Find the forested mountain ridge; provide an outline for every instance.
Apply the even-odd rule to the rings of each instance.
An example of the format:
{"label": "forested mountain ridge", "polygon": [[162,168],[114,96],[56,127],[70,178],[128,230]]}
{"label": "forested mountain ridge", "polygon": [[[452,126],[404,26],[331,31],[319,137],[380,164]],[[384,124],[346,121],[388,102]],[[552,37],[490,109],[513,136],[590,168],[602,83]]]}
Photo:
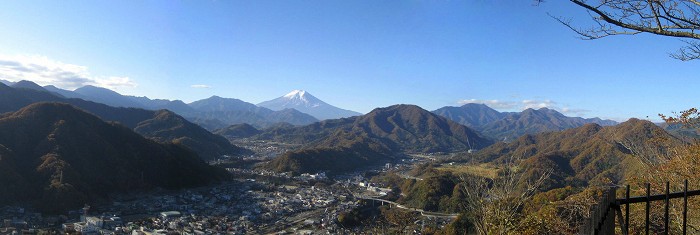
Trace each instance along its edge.
{"label": "forested mountain ridge", "polygon": [[148,190],[156,187],[175,188],[198,186],[224,179],[228,173],[220,169],[212,167],[201,160],[194,152],[174,144],[161,144],[145,138],[120,124],[103,122],[100,118],[67,104],[55,103],[36,103],[12,113],[7,113],[0,117],[0,166],[2,176],[0,180],[5,190],[0,191],[0,202],[4,203],[20,201],[33,202],[44,211],[57,212],[76,208],[93,199],[115,192],[122,192],[134,190]]}
{"label": "forested mountain ridge", "polygon": [[595,123],[604,126],[616,125],[617,122],[610,120],[603,120],[599,118],[592,118],[568,117],[552,109],[545,108],[535,109],[526,109],[521,112],[499,112],[483,104],[474,104],[470,103],[459,107],[444,107],[432,112],[479,131],[486,136],[496,139],[510,141],[526,134],[535,134],[550,131],[559,131],[567,129],[579,127],[589,123]]}
{"label": "forested mountain ridge", "polygon": [[584,186],[592,183],[609,182],[621,182],[627,174],[633,173],[643,162],[655,157],[651,155],[645,156],[639,153],[661,153],[684,143],[651,122],[637,119],[631,119],[615,126],[604,127],[597,124],[587,124],[583,126],[558,132],[549,132],[533,135],[525,135],[510,143],[497,143],[467,157],[470,161],[502,163],[512,158],[523,159],[522,165],[524,169],[529,169],[530,179],[540,175],[550,168],[553,172],[545,189],[562,187],[567,185],[578,186]]}
{"label": "forested mountain ridge", "polygon": [[339,171],[346,171],[388,160],[397,155],[408,153],[452,152],[483,148],[493,143],[476,132],[464,126],[429,112],[415,105],[395,105],[389,107],[376,109],[366,115],[348,118],[329,120],[301,127],[272,129],[264,132],[257,137],[262,138],[272,138],[278,141],[301,142],[306,141],[310,143],[299,150],[289,152],[271,161],[267,168],[279,171],[306,172],[312,172],[324,170]]}
{"label": "forested mountain ridge", "polygon": [[[225,154],[233,155],[241,153],[246,153],[247,151],[232,145],[222,137],[212,134],[200,127],[191,123],[178,115],[170,115],[160,116],[164,111],[154,111],[135,108],[119,108],[80,99],[73,98],[69,99],[59,97],[49,92],[22,88],[12,88],[0,83],[0,113],[9,112],[13,112],[31,104],[39,102],[59,102],[71,104],[95,115],[106,121],[114,121],[133,129],[141,126],[139,133],[152,137],[159,137],[159,140],[169,142],[182,138],[195,141],[179,141],[185,146],[194,149],[203,159],[212,159]],[[159,122],[158,128],[144,128],[147,124],[151,125]],[[216,147],[204,150],[201,146],[203,145],[212,146],[213,143]],[[184,127],[191,131],[180,131]],[[172,119],[167,122],[165,118]],[[166,124],[172,124],[168,127]]]}

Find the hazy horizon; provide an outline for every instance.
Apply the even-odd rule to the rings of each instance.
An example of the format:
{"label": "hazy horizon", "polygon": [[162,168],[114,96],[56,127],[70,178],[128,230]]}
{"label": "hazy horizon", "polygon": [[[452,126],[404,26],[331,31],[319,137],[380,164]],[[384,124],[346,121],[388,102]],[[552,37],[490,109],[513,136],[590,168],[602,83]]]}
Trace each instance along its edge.
{"label": "hazy horizon", "polygon": [[563,16],[584,28],[592,24],[585,11],[567,2],[547,2],[536,7],[530,2],[404,2],[397,4],[368,1],[348,2],[307,1],[301,2],[219,2],[119,2],[115,3],[25,1],[7,3],[0,11],[0,24],[4,36],[0,39],[0,79],[15,81],[23,79],[71,90],[84,85],[102,86],[124,94],[190,102],[215,95],[238,99],[255,104],[281,96],[295,89],[305,90],[329,104],[366,114],[374,108],[403,103],[418,105],[428,110],[468,103],[484,103],[500,111],[518,111],[527,108],[551,108],[570,116],[593,117],[623,121],[633,117],[658,121],[657,113],[668,114],[694,107],[696,101],[687,96],[699,88],[693,79],[695,61],[683,62],[669,58],[668,54],[684,43],[676,39],[642,35],[586,41],[548,15]]}

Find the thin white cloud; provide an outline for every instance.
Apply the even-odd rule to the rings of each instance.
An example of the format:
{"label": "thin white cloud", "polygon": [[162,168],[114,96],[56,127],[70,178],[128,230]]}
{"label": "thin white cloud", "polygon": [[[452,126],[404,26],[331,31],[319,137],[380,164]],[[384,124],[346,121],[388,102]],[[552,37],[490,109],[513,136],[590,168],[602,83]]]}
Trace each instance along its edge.
{"label": "thin white cloud", "polygon": [[553,110],[556,106],[556,102],[554,102],[550,100],[523,100],[521,101],[522,105],[522,110],[532,108],[532,109],[549,108],[553,108]]}
{"label": "thin white cloud", "polygon": [[560,106],[557,102],[550,100],[544,99],[546,100],[525,100],[521,101],[523,110],[530,108],[536,109],[545,108],[553,109],[559,112],[568,116],[582,116],[591,111],[586,109],[573,108],[565,106]]}
{"label": "thin white cloud", "polygon": [[65,89],[75,89],[87,85],[92,85],[112,89],[116,89],[126,87],[135,87],[138,85],[128,77],[110,76],[96,76],[89,73],[88,67],[60,62],[44,56],[30,55],[32,56],[22,55],[17,55],[13,56],[5,55],[0,55],[0,79],[2,79],[16,82],[22,80],[26,80],[34,82],[40,85],[53,85]]}
{"label": "thin white cloud", "polygon": [[508,110],[517,108],[518,106],[516,102],[503,101],[497,100],[488,100],[470,99],[466,99],[464,100],[459,100],[458,103],[462,105],[470,103],[483,104],[484,104],[494,109],[501,109]]}
{"label": "thin white cloud", "polygon": [[494,109],[506,111],[521,110],[530,109],[528,108],[537,109],[546,108],[555,110],[559,112],[568,116],[583,116],[591,111],[584,109],[573,108],[566,106],[560,106],[557,102],[547,99],[527,99],[519,101],[488,100],[476,99],[465,99],[463,100],[459,100],[458,103],[463,105],[464,104],[473,103],[484,104]]}
{"label": "thin white cloud", "polygon": [[564,108],[559,109],[560,112],[567,115],[572,116],[583,116],[587,113],[591,111],[590,110],[584,109],[579,109],[566,107],[562,107]]}
{"label": "thin white cloud", "polygon": [[198,84],[194,85],[189,86],[192,88],[205,89],[212,88],[208,85]]}

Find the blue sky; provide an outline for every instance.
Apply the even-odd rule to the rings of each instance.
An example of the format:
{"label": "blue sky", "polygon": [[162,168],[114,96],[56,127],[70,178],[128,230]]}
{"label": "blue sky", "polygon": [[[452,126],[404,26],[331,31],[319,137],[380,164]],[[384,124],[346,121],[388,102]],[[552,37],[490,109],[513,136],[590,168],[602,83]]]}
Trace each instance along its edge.
{"label": "blue sky", "polygon": [[[683,110],[697,105],[695,95],[699,87],[697,61],[683,62],[669,58],[668,53],[677,50],[683,43],[677,39],[650,36],[614,37],[591,41],[579,40],[573,32],[549,17],[546,13],[571,18],[575,24],[586,27],[592,24],[584,10],[564,1],[550,1],[535,7],[531,1],[326,1],[263,1],[5,1],[0,9],[0,79],[16,80],[20,77],[69,89],[86,84],[105,86],[124,94],[192,101],[216,95],[257,103],[281,96],[294,89],[302,89],[333,105],[361,112],[400,103],[415,104],[429,110],[471,102],[484,102],[505,111],[516,111],[528,107],[551,107],[573,116],[613,118],[621,121],[631,117],[658,119],[655,114]],[[7,61],[38,65],[36,70],[19,70]]]}

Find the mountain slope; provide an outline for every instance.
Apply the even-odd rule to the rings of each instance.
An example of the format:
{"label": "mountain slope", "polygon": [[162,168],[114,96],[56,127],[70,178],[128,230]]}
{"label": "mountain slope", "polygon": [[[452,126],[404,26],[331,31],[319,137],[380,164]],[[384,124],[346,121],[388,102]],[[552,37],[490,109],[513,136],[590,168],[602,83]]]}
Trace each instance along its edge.
{"label": "mountain slope", "polygon": [[554,169],[553,174],[548,183],[548,189],[562,187],[566,185],[583,186],[591,183],[620,182],[625,174],[632,174],[641,162],[639,157],[631,153],[650,152],[663,152],[682,143],[662,129],[650,122],[636,119],[631,119],[626,122],[613,126],[602,127],[596,124],[587,124],[583,126],[558,132],[549,132],[533,135],[525,135],[510,143],[500,142],[482,150],[474,155],[465,156],[469,159],[482,162],[501,162],[513,157],[525,159],[522,164],[524,169],[528,169],[531,178],[538,177],[547,169]]}
{"label": "mountain slope", "polygon": [[459,107],[453,107],[449,106],[438,109],[432,112],[438,115],[442,116],[461,124],[471,128],[479,128],[487,124],[504,118],[507,115],[497,111],[483,104],[469,103]]}
{"label": "mountain slope", "polygon": [[[175,141],[183,138],[197,141],[186,141],[180,143],[197,151],[204,159],[211,159],[223,155],[234,155],[239,153],[238,149],[243,153],[247,151],[234,146],[230,143],[221,141],[221,137],[208,132],[202,128],[193,124],[181,117],[176,115],[168,115],[172,120],[165,122],[158,120],[160,112],[133,108],[117,108],[98,103],[87,101],[80,99],[67,99],[58,97],[46,92],[42,92],[28,89],[16,89],[0,84],[0,113],[7,112],[12,112],[33,103],[50,101],[67,103],[73,105],[89,112],[107,121],[113,121],[118,122],[130,128],[135,128],[140,125],[143,126],[142,122],[148,121],[147,124],[159,123],[159,127],[164,129],[152,128],[141,128],[141,133],[146,136],[158,137],[161,141]],[[210,149],[203,149],[198,146],[215,144],[217,146]],[[190,131],[179,131],[184,127]],[[158,133],[148,133],[148,131],[154,131]],[[173,124],[167,127],[166,124]]]}
{"label": "mountain slope", "polygon": [[117,107],[128,107],[143,108],[141,105],[127,97],[109,89],[89,85],[76,89],[74,92],[83,96],[87,98],[91,101],[106,104],[110,106]]}
{"label": "mountain slope", "polygon": [[301,90],[295,90],[281,97],[260,103],[257,106],[265,107],[277,111],[285,109],[294,109],[311,115],[320,120],[335,119],[361,115],[360,113],[348,110],[341,109],[326,103],[317,98],[305,91]]}
{"label": "mountain slope", "polygon": [[380,140],[364,136],[352,136],[352,138],[345,139],[341,142],[328,146],[321,145],[309,148],[291,151],[287,152],[264,165],[263,167],[269,170],[280,172],[291,172],[295,174],[306,173],[326,172],[331,175],[352,171],[363,168],[375,166],[393,160],[397,154],[392,152],[391,148]]}
{"label": "mountain slope", "polygon": [[14,88],[28,89],[48,92],[46,89],[33,82],[24,80],[22,80],[20,81],[15,83],[10,86]]}
{"label": "mountain slope", "polygon": [[542,108],[537,110],[533,109],[527,109],[521,112],[514,112],[502,113],[492,109],[483,104],[466,104],[460,107],[444,107],[434,111],[434,113],[475,129],[492,138],[509,141],[517,138],[525,134],[535,134],[550,131],[558,131],[582,126],[589,123],[595,123],[604,126],[616,125],[617,122],[610,120],[603,120],[599,118],[590,118],[586,119],[578,117],[568,117],[552,109]]}
{"label": "mountain slope", "polygon": [[287,122],[296,125],[304,125],[319,121],[312,116],[292,109],[275,111],[236,99],[214,96],[188,104],[179,100],[151,99],[147,97],[127,96],[106,88],[91,86],[84,86],[74,91],[70,91],[51,86],[41,87],[29,81],[20,81],[12,85],[39,91],[47,91],[63,98],[75,98],[104,104],[115,107],[148,109],[153,110],[167,109],[206,127],[211,130],[222,128],[234,124],[246,123],[261,127],[267,127],[279,122]]}
{"label": "mountain slope", "polygon": [[392,160],[395,156],[404,153],[413,153],[452,152],[483,148],[493,143],[476,132],[464,126],[429,112],[417,106],[411,105],[396,105],[388,107],[376,109],[366,115],[341,119],[327,120],[306,126],[292,128],[286,127],[267,129],[257,137],[263,139],[267,138],[279,141],[297,143],[308,143],[303,149],[289,152],[271,161],[266,167],[271,170],[282,171],[291,171],[295,173],[323,171],[330,171],[334,173],[354,170],[358,168],[370,166]]}
{"label": "mountain slope", "polygon": [[182,101],[178,100],[154,99],[150,99],[147,97],[124,96],[137,103],[142,107],[146,109],[154,110],[167,109],[176,113],[182,116],[189,116],[193,115],[196,111],[191,107]]}
{"label": "mountain slope", "polygon": [[395,146],[397,151],[422,152],[426,153],[443,151],[441,152],[465,151],[471,149],[480,149],[490,145],[494,142],[482,136],[474,130],[432,113],[414,105],[396,105],[384,108],[378,108],[365,115],[347,118],[326,120],[306,126],[290,128],[286,127],[266,129],[257,138],[297,144],[307,144],[313,146],[333,147],[333,142],[337,142],[342,139],[352,139],[356,136],[364,136],[384,141],[390,145]]}
{"label": "mountain slope", "polygon": [[120,125],[105,122],[92,115],[67,104],[51,103],[35,103],[16,112],[4,115],[0,120],[0,163],[1,174],[0,182],[7,190],[0,190],[0,202],[7,203],[18,201],[26,201],[35,202],[40,209],[50,212],[59,212],[69,209],[74,209],[95,198],[104,196],[109,193],[151,189],[155,187],[174,188],[197,186],[205,184],[221,179],[226,176],[226,172],[203,163],[193,152],[172,144],[160,144],[145,138]]}
{"label": "mountain slope", "polygon": [[6,85],[6,86],[10,86],[14,84],[14,82],[9,81],[1,79],[0,78],[0,83]]}
{"label": "mountain slope", "polygon": [[366,133],[371,136],[387,139],[397,144],[402,149],[406,151],[427,152],[435,152],[439,151],[444,152],[463,151],[471,149],[480,149],[490,145],[494,142],[482,136],[474,130],[447,119],[434,114],[415,105],[395,105],[389,107],[376,109],[366,115],[360,116],[354,123],[353,130],[362,133]]}
{"label": "mountain slope", "polygon": [[189,106],[199,112],[192,117],[196,120],[204,122],[208,120],[218,120],[228,125],[246,123],[259,127],[266,127],[279,122],[286,122],[295,125],[306,125],[319,120],[310,115],[291,109],[286,109],[275,111],[236,99],[230,98],[224,98],[217,96],[212,97],[190,103]]}
{"label": "mountain slope", "polygon": [[229,126],[229,127],[216,130],[214,133],[219,135],[231,138],[246,138],[262,133],[261,131],[250,125],[245,123],[243,124],[238,124]]}
{"label": "mountain slope", "polygon": [[199,111],[205,112],[222,111],[248,111],[255,112],[261,108],[255,105],[238,99],[230,98],[225,98],[217,96],[213,96],[206,99],[196,101],[189,104],[189,106]]}
{"label": "mountain slope", "polygon": [[196,125],[187,121],[178,115],[168,110],[160,110],[155,113],[153,118],[139,123],[134,129],[134,131],[147,137],[152,138],[160,142],[171,142],[184,145],[196,152],[205,160],[212,160],[222,155],[231,154],[239,154],[248,153],[249,151],[235,146],[231,144],[223,136],[215,135]]}
{"label": "mountain slope", "polygon": [[322,121],[303,126],[296,126],[280,124],[263,130],[263,132],[254,137],[261,140],[271,140],[281,142],[296,144],[308,144],[319,141],[325,138],[327,138],[340,129],[346,129],[351,128],[352,124],[356,121],[358,117],[349,117],[351,118],[331,119]]}
{"label": "mountain slope", "polygon": [[588,123],[593,123],[598,120],[591,120],[575,117],[568,117],[554,110],[545,108],[537,109],[527,109],[519,113],[511,113],[499,120],[484,125],[481,129],[484,134],[498,138],[514,139],[525,134],[532,134],[550,131],[558,131],[582,126]]}
{"label": "mountain slope", "polygon": [[63,99],[47,92],[43,92],[29,89],[16,89],[8,86],[4,84],[0,84],[0,113],[1,113],[19,110],[19,109],[32,103],[42,101],[59,101]]}
{"label": "mountain slope", "polygon": [[126,96],[105,88],[90,86],[81,87],[75,91],[64,90],[51,85],[48,86],[44,86],[43,88],[50,92],[61,95],[66,98],[75,98],[106,104],[115,107],[142,108],[152,110],[168,109],[183,116],[187,116],[191,115],[196,111],[180,100],[152,99],[146,97]]}
{"label": "mountain slope", "polygon": [[74,92],[56,87],[52,85],[42,87],[46,90],[53,93],[58,94],[66,98],[77,98],[86,100],[90,100],[89,99],[82,95]]}

